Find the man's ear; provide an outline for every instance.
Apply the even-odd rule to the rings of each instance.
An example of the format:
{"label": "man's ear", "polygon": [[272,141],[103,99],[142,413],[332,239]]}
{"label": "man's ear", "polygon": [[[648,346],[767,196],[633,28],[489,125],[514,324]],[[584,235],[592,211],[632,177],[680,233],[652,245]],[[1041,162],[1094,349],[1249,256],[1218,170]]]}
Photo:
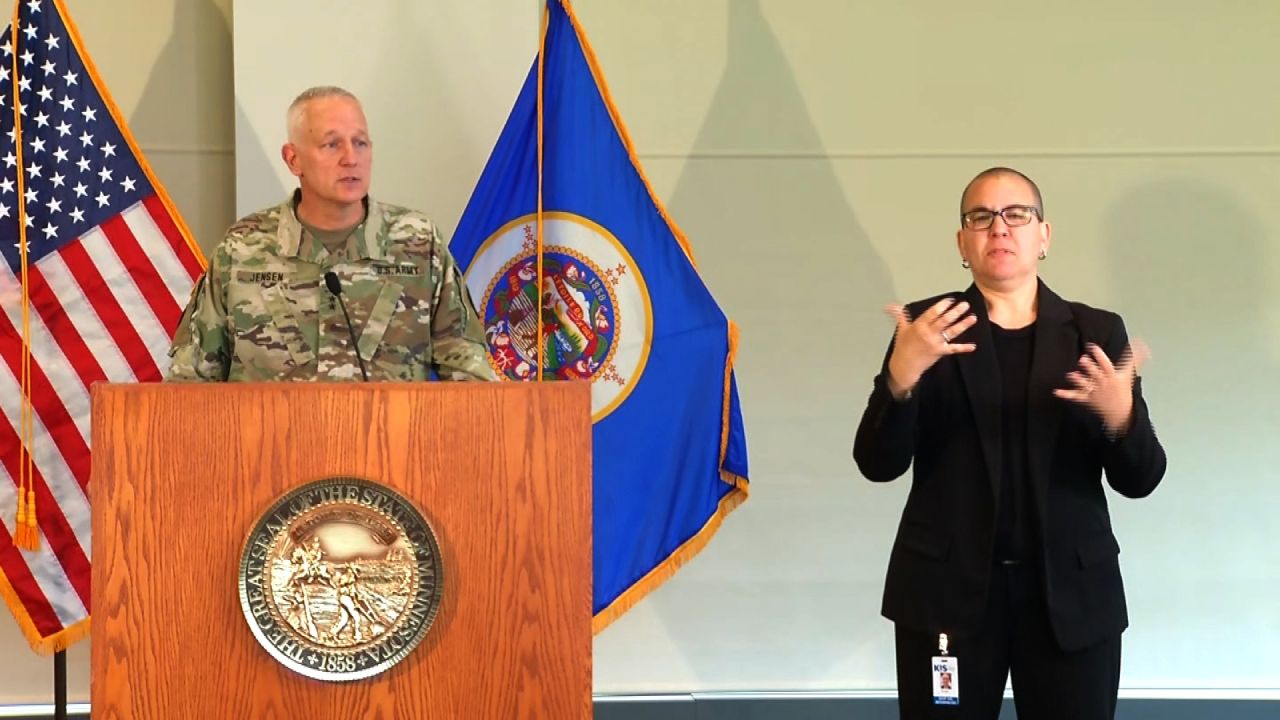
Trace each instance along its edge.
{"label": "man's ear", "polygon": [[281,149],[281,156],[287,167],[293,176],[301,177],[301,169],[298,163],[298,153],[296,147],[291,143],[285,143]]}

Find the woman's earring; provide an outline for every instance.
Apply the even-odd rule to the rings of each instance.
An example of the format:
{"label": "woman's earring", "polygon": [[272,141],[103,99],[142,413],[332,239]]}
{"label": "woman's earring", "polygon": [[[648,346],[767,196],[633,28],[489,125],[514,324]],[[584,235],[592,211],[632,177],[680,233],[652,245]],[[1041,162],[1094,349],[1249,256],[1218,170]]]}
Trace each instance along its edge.
{"label": "woman's earring", "polygon": [[966,259],[962,258],[961,262],[961,266],[966,269],[970,269],[972,267],[971,266],[970,262]]}
{"label": "woman's earring", "polygon": [[1046,250],[1042,247],[1040,250],[1039,256],[1038,256],[1040,260],[1044,260],[1047,258],[1047,254]]}

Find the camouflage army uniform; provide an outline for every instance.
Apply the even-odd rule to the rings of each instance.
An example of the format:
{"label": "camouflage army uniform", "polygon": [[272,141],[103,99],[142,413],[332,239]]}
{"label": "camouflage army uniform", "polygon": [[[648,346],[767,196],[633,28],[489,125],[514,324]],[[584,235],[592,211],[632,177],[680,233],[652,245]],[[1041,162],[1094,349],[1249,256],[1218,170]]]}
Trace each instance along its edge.
{"label": "camouflage army uniform", "polygon": [[481,326],[459,270],[434,224],[421,213],[367,199],[367,217],[333,254],[304,230],[294,212],[295,197],[275,207],[252,214],[231,227],[191,296],[170,350],[171,366],[165,379],[177,381],[362,380],[341,307],[325,287],[324,274],[331,270],[341,279],[342,293],[370,380],[426,380],[433,369],[442,380],[494,380]]}

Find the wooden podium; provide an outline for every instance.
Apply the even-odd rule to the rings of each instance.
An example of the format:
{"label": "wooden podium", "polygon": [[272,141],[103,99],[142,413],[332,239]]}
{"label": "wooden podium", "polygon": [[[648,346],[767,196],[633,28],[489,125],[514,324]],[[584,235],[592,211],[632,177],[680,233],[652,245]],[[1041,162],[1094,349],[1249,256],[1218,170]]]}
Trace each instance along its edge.
{"label": "wooden podium", "polygon": [[[123,718],[384,718],[589,718],[591,714],[591,584],[590,397],[587,383],[191,384],[99,385],[93,388],[91,708],[95,720]],[[439,613],[422,643],[399,664],[369,679],[337,683],[310,679],[279,664],[256,642],[242,613],[237,585],[241,548],[258,518],[280,495],[305,482],[340,475],[361,477],[388,486],[413,502],[435,530],[444,564],[444,591]]]}

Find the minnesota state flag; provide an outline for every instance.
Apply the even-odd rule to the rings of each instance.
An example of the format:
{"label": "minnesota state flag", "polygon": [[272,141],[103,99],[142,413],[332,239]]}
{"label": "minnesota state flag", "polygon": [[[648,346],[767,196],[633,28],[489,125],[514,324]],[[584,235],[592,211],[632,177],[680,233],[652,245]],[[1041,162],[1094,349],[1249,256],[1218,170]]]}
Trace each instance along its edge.
{"label": "minnesota state flag", "polygon": [[699,277],[688,241],[667,215],[645,177],[582,28],[567,1],[548,0],[537,57],[450,244],[485,325],[492,365],[506,380],[588,380],[592,383],[594,628],[597,633],[663,581],[708,542],[727,513],[748,496],[747,453],[733,370],[736,332]]}

